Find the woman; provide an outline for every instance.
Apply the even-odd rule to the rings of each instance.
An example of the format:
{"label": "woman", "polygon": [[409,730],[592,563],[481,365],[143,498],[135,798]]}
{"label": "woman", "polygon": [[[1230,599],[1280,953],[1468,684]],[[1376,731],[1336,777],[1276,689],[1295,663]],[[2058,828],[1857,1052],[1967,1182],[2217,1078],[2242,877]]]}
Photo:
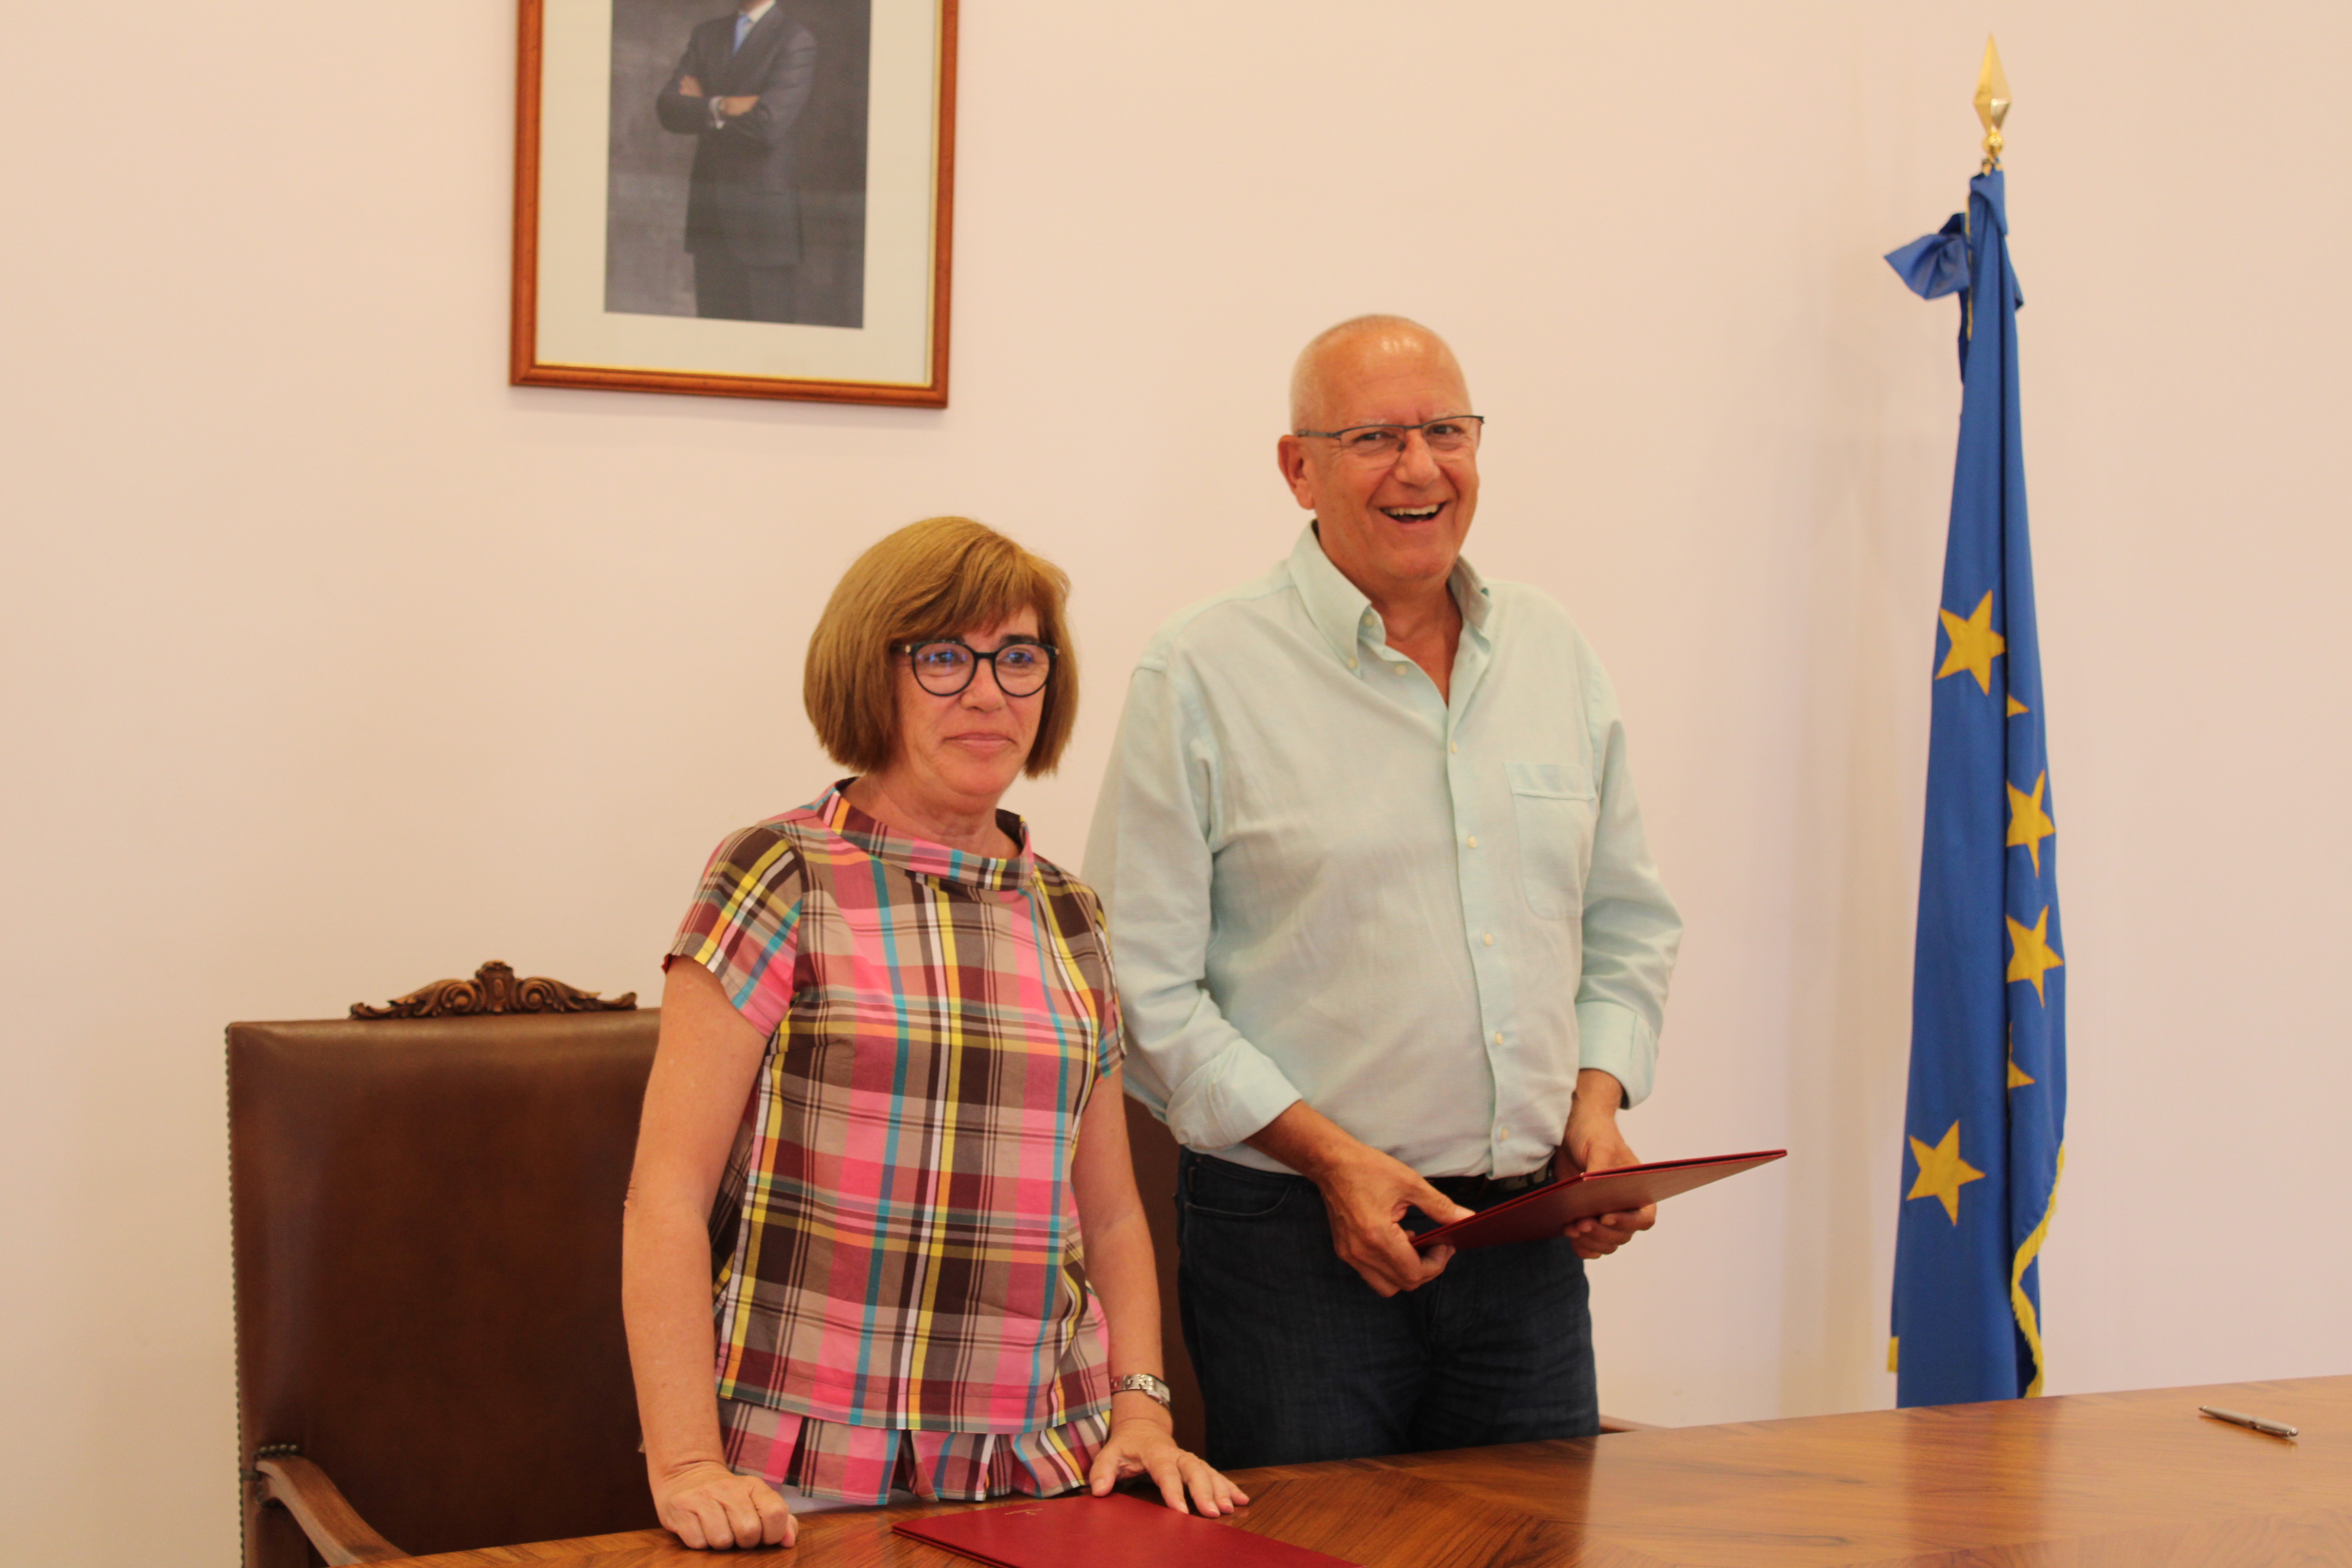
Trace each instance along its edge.
{"label": "woman", "polygon": [[1052,1493],[1148,1472],[1171,1507],[1223,1514],[1247,1499],[1171,1438],[1150,1241],[1131,1173],[1121,1104],[1119,1015],[1099,905],[1089,889],[1029,850],[1024,824],[996,803],[1018,774],[1051,772],[1071,734],[1077,693],[1061,572],[977,522],[941,517],[898,531],[860,556],[836,588],[810,642],[803,700],[824,748],[858,775],[720,844],[672,947],[625,1224],[625,1306],[652,1489],[662,1522],[693,1548],[791,1542],[789,1503],[882,1503],[895,1488],[938,1499]]}

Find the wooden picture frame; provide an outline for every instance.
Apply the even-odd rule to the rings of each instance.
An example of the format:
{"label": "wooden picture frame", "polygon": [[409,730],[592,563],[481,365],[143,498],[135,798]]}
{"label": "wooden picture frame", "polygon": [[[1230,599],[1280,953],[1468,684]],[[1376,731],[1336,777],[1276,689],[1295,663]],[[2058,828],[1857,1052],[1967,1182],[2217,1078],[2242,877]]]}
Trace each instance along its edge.
{"label": "wooden picture frame", "polygon": [[[511,384],[936,407],[947,405],[958,0],[520,0],[510,367]],[[747,28],[732,24],[746,4],[759,13]]]}

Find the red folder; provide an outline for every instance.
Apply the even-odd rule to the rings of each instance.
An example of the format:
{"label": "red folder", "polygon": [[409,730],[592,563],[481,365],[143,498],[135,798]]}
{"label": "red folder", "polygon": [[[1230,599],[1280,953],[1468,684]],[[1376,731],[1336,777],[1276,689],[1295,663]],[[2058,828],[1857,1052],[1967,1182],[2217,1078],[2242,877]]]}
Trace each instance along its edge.
{"label": "red folder", "polygon": [[1574,1220],[1636,1209],[1784,1157],[1785,1149],[1730,1155],[1645,1163],[1564,1177],[1462,1220],[1412,1237],[1416,1248],[1444,1244],[1465,1249],[1558,1237]]}
{"label": "red folder", "polygon": [[893,1526],[896,1532],[1001,1568],[1076,1568],[1094,1564],[1159,1568],[1358,1568],[1346,1560],[1292,1545],[1133,1496],[1117,1493],[1105,1498],[1080,1497],[1046,1500],[908,1520]]}

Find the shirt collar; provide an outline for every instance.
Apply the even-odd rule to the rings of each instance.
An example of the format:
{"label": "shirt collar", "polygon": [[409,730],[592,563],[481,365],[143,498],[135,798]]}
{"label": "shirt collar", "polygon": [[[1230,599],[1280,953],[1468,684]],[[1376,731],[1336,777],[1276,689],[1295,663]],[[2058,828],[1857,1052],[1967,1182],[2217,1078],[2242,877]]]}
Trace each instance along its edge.
{"label": "shirt collar", "polygon": [[738,15],[744,20],[755,26],[773,6],[777,0],[761,0],[761,3],[754,6],[747,13],[739,11]]}
{"label": "shirt collar", "polygon": [[805,809],[828,829],[857,849],[898,869],[983,891],[1009,891],[1026,887],[1034,874],[1035,858],[1025,822],[1015,814],[1000,809],[996,815],[999,826],[1021,848],[1013,858],[989,858],[901,834],[853,806],[845,793],[851,779],[837,782]]}
{"label": "shirt collar", "polygon": [[[1311,522],[1302,531],[1289,559],[1290,573],[1307,616],[1342,661],[1353,658],[1357,645],[1380,621],[1367,596],[1328,559]],[[1468,627],[1483,638],[1490,606],[1490,593],[1479,574],[1465,557],[1457,557],[1447,584]]]}

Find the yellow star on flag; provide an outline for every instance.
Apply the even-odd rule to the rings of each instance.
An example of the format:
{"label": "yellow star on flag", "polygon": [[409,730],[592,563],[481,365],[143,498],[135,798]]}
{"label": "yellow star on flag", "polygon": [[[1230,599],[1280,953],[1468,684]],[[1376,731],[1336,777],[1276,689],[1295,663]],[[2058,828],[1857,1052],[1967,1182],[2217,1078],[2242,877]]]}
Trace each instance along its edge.
{"label": "yellow star on flag", "polygon": [[2047,1004],[2043,977],[2047,970],[2063,965],[2062,956],[2049,945],[2047,931],[2049,910],[2045,905],[2033,927],[2028,928],[2012,918],[2004,918],[2014,948],[2005,978],[2008,983],[2029,979],[2035,986],[2038,997]]}
{"label": "yellow star on flag", "polygon": [[2011,695],[2007,698],[2005,717],[2013,717],[2025,714],[2031,711],[2028,706]]}
{"label": "yellow star on flag", "polygon": [[2032,1086],[2037,1080],[2023,1072],[2014,1062],[2013,1025],[2009,1029],[2009,1051],[2007,1062],[2007,1088],[2011,1090],[2017,1088]]}
{"label": "yellow star on flag", "polygon": [[1920,1171],[1906,1200],[1929,1196],[1940,1199],[1953,1225],[1958,1226],[1960,1186],[1983,1178],[1986,1173],[1972,1167],[1959,1157],[1959,1126],[1957,1120],[1937,1145],[1931,1147],[1915,1136],[1908,1140]]}
{"label": "yellow star on flag", "polygon": [[2045,813],[2042,803],[2046,785],[2045,771],[2039,776],[2030,797],[2012,784],[2006,784],[2011,810],[2011,816],[2006,842],[2008,847],[2029,847],[2036,876],[2041,872],[2039,846],[2041,839],[2055,835],[2055,822]]}
{"label": "yellow star on flag", "polygon": [[1968,617],[1963,618],[1948,610],[1939,610],[1940,619],[1950,639],[1950,647],[1937,679],[1965,671],[1974,676],[1982,691],[1990,694],[1991,661],[2005,651],[2005,638],[1991,627],[1992,595],[1989,591]]}

